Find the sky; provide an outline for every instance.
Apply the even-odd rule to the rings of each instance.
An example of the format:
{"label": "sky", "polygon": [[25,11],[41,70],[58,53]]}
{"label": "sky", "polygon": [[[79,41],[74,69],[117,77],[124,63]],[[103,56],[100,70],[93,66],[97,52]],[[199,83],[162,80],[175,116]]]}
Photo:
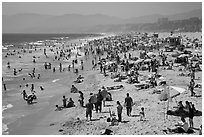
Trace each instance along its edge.
{"label": "sky", "polygon": [[2,14],[5,15],[12,15],[20,13],[33,13],[50,15],[54,15],[73,14],[73,13],[85,15],[96,14],[101,14],[123,18],[137,17],[146,15],[157,14],[169,15],[172,14],[180,13],[202,8],[202,3],[200,2],[146,2],[75,2],[77,3],[71,2],[3,2],[2,5]]}

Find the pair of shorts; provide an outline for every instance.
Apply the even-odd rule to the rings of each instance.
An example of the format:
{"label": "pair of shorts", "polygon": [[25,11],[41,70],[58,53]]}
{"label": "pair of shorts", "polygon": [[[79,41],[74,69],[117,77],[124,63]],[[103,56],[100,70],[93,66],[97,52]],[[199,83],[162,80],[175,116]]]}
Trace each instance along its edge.
{"label": "pair of shorts", "polygon": [[92,116],[92,111],[86,111],[86,117],[90,116],[91,118]]}

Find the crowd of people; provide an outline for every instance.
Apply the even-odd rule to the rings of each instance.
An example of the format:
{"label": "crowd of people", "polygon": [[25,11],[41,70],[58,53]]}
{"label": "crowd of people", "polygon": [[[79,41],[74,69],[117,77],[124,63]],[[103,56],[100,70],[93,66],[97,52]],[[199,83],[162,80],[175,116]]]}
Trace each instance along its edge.
{"label": "crowd of people", "polygon": [[[163,84],[167,84],[167,81],[158,81],[162,77],[159,73],[159,69],[164,68],[173,70],[176,63],[175,58],[177,61],[181,54],[183,59],[180,63],[180,66],[183,66],[185,72],[189,72],[190,79],[189,86],[190,94],[193,98],[196,94],[194,90],[195,86],[195,72],[200,71],[201,59],[202,55],[194,55],[191,53],[184,53],[187,51],[181,51],[181,53],[173,59],[165,52],[162,46],[167,41],[164,39],[148,35],[147,33],[136,33],[132,34],[125,34],[118,36],[107,37],[100,39],[90,41],[82,48],[77,48],[76,44],[72,49],[77,51],[75,58],[71,58],[72,50],[64,47],[59,47],[51,48],[50,51],[55,55],[53,60],[59,62],[59,72],[61,73],[65,71],[71,71],[71,67],[78,77],[75,81],[75,84],[84,82],[84,78],[80,75],[78,76],[80,69],[75,65],[80,65],[82,72],[84,69],[84,60],[79,58],[81,55],[78,49],[84,51],[85,59],[91,58],[92,70],[97,70],[106,77],[109,76],[116,82],[120,82],[126,79],[128,84],[137,84],[136,86],[143,88],[153,88]],[[94,109],[97,113],[101,113],[106,105],[106,100],[112,100],[112,96],[110,92],[108,92],[108,88],[103,87],[99,89],[97,94],[91,93],[87,103],[85,101],[84,93],[72,85],[71,88],[71,93],[78,93],[79,97],[78,101],[81,107],[86,107],[86,119],[92,120]],[[178,104],[178,109],[188,111],[189,122],[190,126],[188,127],[187,123],[184,117],[181,117],[182,124],[182,128],[172,129],[174,130],[169,129],[170,132],[186,132],[194,127],[193,122],[195,107],[191,102],[186,101],[186,106],[184,107],[180,101]],[[116,108],[118,116],[116,122],[123,122],[123,107],[125,107],[127,112],[127,116],[131,117],[132,108],[134,104],[132,97],[127,93],[123,100],[116,100],[117,107]],[[63,95],[62,101],[62,105],[56,105],[56,110],[59,111],[65,108],[76,107],[75,103],[70,96],[69,100]],[[37,99],[34,88],[34,84],[31,84],[31,95],[28,95],[24,89],[22,93],[24,99],[30,104]],[[57,71],[53,64],[49,62],[44,62],[44,70],[53,70],[53,74]],[[41,75],[38,73],[36,76],[36,70],[34,67],[31,73],[27,74],[33,79],[40,79]],[[139,72],[147,70],[151,74],[142,84],[142,79],[143,75]],[[141,121],[145,120],[145,108],[141,107],[139,114]],[[110,119],[107,121],[115,121],[115,114],[110,110]],[[67,66],[63,66],[63,61],[66,61],[71,59],[71,63]],[[13,73],[15,77],[21,71],[14,68]],[[140,52],[139,56],[134,56],[131,52],[138,51]],[[44,54],[47,58],[49,55],[44,48]],[[7,65],[8,70],[12,67],[9,61]],[[5,92],[6,90],[6,84],[3,85]],[[37,63],[34,57],[33,63]],[[39,89],[44,90],[42,86]],[[124,105],[120,103],[124,101]]]}

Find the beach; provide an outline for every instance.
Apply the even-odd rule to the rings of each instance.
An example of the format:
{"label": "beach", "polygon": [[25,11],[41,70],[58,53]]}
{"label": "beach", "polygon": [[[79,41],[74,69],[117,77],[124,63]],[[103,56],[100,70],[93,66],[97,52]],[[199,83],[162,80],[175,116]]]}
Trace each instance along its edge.
{"label": "beach", "polygon": [[[15,121],[33,113],[35,113],[46,107],[54,100],[55,96],[60,96],[68,91],[70,87],[72,82],[77,75],[71,72],[67,71],[68,64],[71,64],[71,59],[63,62],[63,67],[67,66],[66,67],[66,72],[59,73],[59,63],[61,62],[53,61],[54,55],[50,50],[52,47],[47,48],[48,59],[43,54],[43,50],[44,46],[40,46],[35,49],[26,49],[26,53],[22,53],[14,55],[10,55],[9,57],[5,57],[7,52],[3,52],[2,56],[3,60],[2,61],[3,83],[5,83],[7,87],[6,93],[2,88],[3,108],[3,123],[7,123],[3,128],[3,131],[9,130],[6,125],[12,123]],[[30,86],[31,83],[34,83],[38,98],[40,101],[33,106],[30,106],[23,100],[21,92],[24,90],[29,91],[31,87]],[[77,39],[69,40],[66,44],[74,43],[78,45],[85,44],[87,39],[99,38],[97,37],[84,37]],[[44,70],[44,64],[47,60],[47,62],[52,62],[52,67],[56,67],[56,73],[53,73],[52,70]],[[35,67],[36,73],[40,74],[40,79],[35,78],[33,79],[28,76],[28,73],[31,73],[33,68]],[[13,74],[13,68],[20,69],[24,70],[15,76]],[[12,68],[8,69],[7,67],[7,62],[10,62]],[[37,63],[32,63],[34,55]],[[39,90],[41,85],[45,90],[43,91]],[[71,58],[75,57],[75,52],[73,49],[73,54]],[[84,54],[79,51],[82,55],[78,59],[83,58]],[[28,87],[24,86],[29,83]],[[61,47],[61,44],[57,45]],[[16,52],[21,49],[17,49]],[[13,50],[10,50],[11,54]],[[25,78],[25,80],[22,79]]]}
{"label": "beach", "polygon": [[[158,74],[165,78],[168,85],[178,87],[185,89],[185,92],[178,95],[170,101],[162,101],[158,99],[160,94],[154,93],[155,90],[163,87],[159,86],[143,89],[137,89],[135,85],[127,83],[127,79],[117,82],[114,81],[111,77],[111,72],[106,69],[107,76],[100,72],[100,68],[98,64],[95,69],[93,66],[92,61],[98,62],[100,60],[93,54],[85,55],[84,47],[90,48],[86,42],[97,38],[102,39],[105,37],[115,37],[112,35],[105,35],[100,37],[75,39],[64,43],[65,48],[62,48],[63,44],[60,44],[55,47],[46,46],[46,50],[47,58],[43,52],[45,47],[40,47],[36,49],[30,49],[25,53],[21,53],[13,56],[5,57],[5,51],[2,55],[2,59],[3,83],[6,83],[7,87],[6,91],[2,90],[3,106],[7,106],[3,112],[4,117],[3,121],[9,128],[2,134],[21,135],[59,135],[63,134],[68,135],[100,135],[107,129],[111,130],[114,135],[166,135],[166,128],[173,128],[180,118],[172,115],[167,115],[167,109],[172,111],[177,104],[177,101],[187,101],[191,102],[195,105],[196,109],[202,111],[202,88],[195,88],[195,90],[197,97],[191,97],[190,92],[187,86],[192,78],[185,76],[180,76],[181,71],[179,69],[182,67],[175,63],[172,70],[167,70],[165,66],[160,66],[158,69]],[[97,94],[99,89],[103,86],[106,87],[122,86],[122,88],[108,90],[112,96],[112,101],[106,101],[106,106],[102,108],[102,112],[100,113],[93,112],[92,121],[87,121],[85,116],[86,112],[86,107],[81,107],[78,101],[79,97],[79,93],[71,93],[70,89],[73,84],[84,94],[84,102],[87,103],[90,97],[90,93]],[[72,56],[67,60],[54,60],[56,53],[49,49],[67,49],[66,45],[70,45],[70,43],[74,43],[77,45],[83,45],[81,49],[72,48]],[[24,89],[29,92],[31,83],[34,83],[37,97],[36,103],[29,105],[22,98],[21,93]],[[116,125],[111,125],[107,120],[110,116],[110,112],[117,114],[117,101],[119,101],[123,107],[122,116],[122,122]],[[62,105],[62,96],[73,99],[75,103],[75,107],[62,109],[61,111],[55,111],[57,105]],[[127,93],[129,93],[133,100],[132,113],[130,117],[126,115],[125,98]],[[198,135],[200,125],[202,125],[202,116],[194,117],[194,135]],[[138,71],[139,75],[139,81],[142,81],[154,73],[141,69]],[[79,74],[73,73],[74,69],[68,70],[68,65],[72,65],[72,60],[75,59],[76,54],[81,55],[77,57],[78,63],[74,66],[79,69]],[[132,57],[139,57],[141,50],[136,49],[136,50],[130,48],[126,53],[127,55],[130,53]],[[202,83],[202,71],[195,71],[195,84]],[[56,73],[52,70],[44,70],[44,62],[50,62],[56,69]],[[181,35],[186,35],[192,39],[196,38],[201,39],[201,33],[197,34],[186,33]],[[27,73],[31,73],[34,67],[36,74],[40,73],[40,78],[30,78]],[[81,74],[84,78],[83,82],[77,84],[72,82]],[[143,106],[145,110],[145,120],[140,121],[140,111]],[[24,69],[17,76],[13,76],[13,68]],[[164,38],[169,35],[169,33],[162,33],[158,35]],[[60,72],[59,63],[62,63],[64,71]],[[11,63],[10,71],[6,65],[8,61]],[[155,49],[152,52],[159,56],[159,51]],[[84,68],[82,71],[80,61],[83,60]],[[99,57],[106,58],[107,54],[106,52]],[[123,58],[124,53],[119,53],[120,58]],[[31,62],[35,55],[36,63]],[[43,90],[39,89],[41,85],[45,89]],[[170,53],[166,52],[164,53],[170,56]],[[99,44],[102,48],[104,43]],[[190,48],[192,52],[196,49]],[[25,87],[26,83],[30,86]],[[28,53],[28,51],[32,51],[32,53]],[[22,84],[22,88],[18,86]],[[125,75],[125,72],[120,73]],[[184,74],[186,71],[182,71]]]}

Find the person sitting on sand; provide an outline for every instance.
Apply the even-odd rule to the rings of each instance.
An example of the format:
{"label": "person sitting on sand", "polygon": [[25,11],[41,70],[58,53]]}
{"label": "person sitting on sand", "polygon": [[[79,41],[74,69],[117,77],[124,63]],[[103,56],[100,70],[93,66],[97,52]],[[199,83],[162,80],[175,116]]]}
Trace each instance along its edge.
{"label": "person sitting on sand", "polygon": [[78,91],[78,90],[73,84],[71,88],[71,93],[77,93]]}
{"label": "person sitting on sand", "polygon": [[28,96],[25,100],[26,100],[28,104],[33,104],[33,100],[37,99],[36,95],[33,93],[32,94]]}
{"label": "person sitting on sand", "polygon": [[194,131],[190,130],[189,126],[184,117],[183,119],[182,117],[181,122],[180,124],[179,122],[177,126],[179,126],[174,129],[167,128],[169,132],[178,133],[190,133]]}
{"label": "person sitting on sand", "polygon": [[90,122],[92,117],[93,104],[91,103],[91,99],[89,99],[87,104],[86,105],[86,117],[88,121],[88,117],[90,117]]}
{"label": "person sitting on sand", "polygon": [[64,108],[57,105],[56,106],[55,112],[56,111],[60,111]]}
{"label": "person sitting on sand", "polygon": [[67,109],[68,108],[76,106],[74,104],[74,100],[73,102],[72,98],[70,98],[67,105]]}
{"label": "person sitting on sand", "polygon": [[183,103],[182,105],[182,101],[179,101],[178,104],[178,109],[176,110],[183,110],[184,108]]}
{"label": "person sitting on sand", "polygon": [[37,100],[37,97],[33,91],[32,96],[33,100]]}
{"label": "person sitting on sand", "polygon": [[76,78],[78,79],[82,79],[84,78],[80,75]]}
{"label": "person sitting on sand", "polygon": [[140,121],[143,121],[145,117],[144,108],[143,106],[141,109],[141,112],[139,113],[140,117]]}

